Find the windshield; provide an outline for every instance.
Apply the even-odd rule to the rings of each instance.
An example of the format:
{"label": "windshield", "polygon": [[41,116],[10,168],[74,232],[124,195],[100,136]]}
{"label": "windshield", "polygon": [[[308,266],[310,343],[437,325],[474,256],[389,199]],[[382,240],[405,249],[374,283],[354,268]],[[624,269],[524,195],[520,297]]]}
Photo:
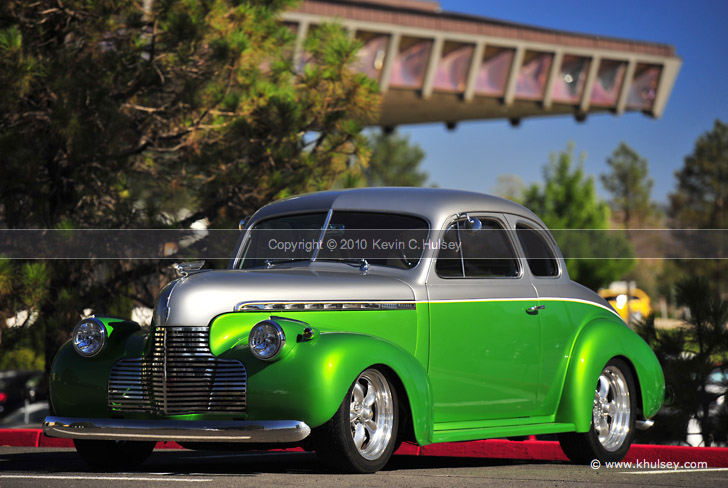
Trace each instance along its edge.
{"label": "windshield", "polygon": [[[240,269],[269,268],[282,263],[298,261],[339,261],[361,265],[365,259],[367,264],[387,266],[408,270],[418,264],[426,244],[428,225],[422,218],[404,215],[364,212],[350,212],[340,211],[330,214],[322,212],[274,217],[258,223],[251,231],[244,248]],[[326,223],[326,231],[322,232]]]}

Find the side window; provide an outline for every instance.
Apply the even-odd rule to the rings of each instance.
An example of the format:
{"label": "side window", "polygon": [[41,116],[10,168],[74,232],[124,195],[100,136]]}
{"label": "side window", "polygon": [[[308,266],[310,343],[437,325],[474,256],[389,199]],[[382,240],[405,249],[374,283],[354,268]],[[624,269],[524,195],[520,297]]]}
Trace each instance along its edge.
{"label": "side window", "polygon": [[545,240],[542,234],[537,230],[520,223],[517,223],[516,228],[518,238],[523,249],[530,269],[532,274],[537,277],[553,277],[558,276],[559,272],[557,260],[551,248]]}
{"label": "side window", "polygon": [[515,277],[519,275],[518,261],[505,229],[500,223],[491,219],[483,219],[481,229],[476,232],[465,231],[464,221],[460,221],[449,227],[444,236],[444,246],[439,252],[436,264],[436,271],[441,278],[492,278]]}

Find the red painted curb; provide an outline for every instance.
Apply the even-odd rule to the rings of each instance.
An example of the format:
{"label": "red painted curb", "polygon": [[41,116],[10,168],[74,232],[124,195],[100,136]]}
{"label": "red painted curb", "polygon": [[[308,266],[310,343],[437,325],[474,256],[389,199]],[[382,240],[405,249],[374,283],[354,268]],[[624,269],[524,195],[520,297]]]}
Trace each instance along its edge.
{"label": "red painted curb", "polygon": [[[481,441],[433,444],[421,447],[406,442],[397,450],[396,455],[459,457],[556,461],[568,461],[556,441],[539,441],[535,440],[515,441],[494,439]],[[648,445],[633,445],[624,460],[626,462],[641,463],[676,463],[705,462],[709,468],[728,467],[728,448]],[[73,440],[45,437],[40,429],[0,429],[0,446],[29,447],[73,447]],[[177,442],[158,442],[155,449],[183,449]],[[645,469],[657,468],[661,466],[647,465]]]}
{"label": "red painted curb", "polygon": [[37,429],[0,429],[0,446],[13,446],[38,447],[41,430]]}

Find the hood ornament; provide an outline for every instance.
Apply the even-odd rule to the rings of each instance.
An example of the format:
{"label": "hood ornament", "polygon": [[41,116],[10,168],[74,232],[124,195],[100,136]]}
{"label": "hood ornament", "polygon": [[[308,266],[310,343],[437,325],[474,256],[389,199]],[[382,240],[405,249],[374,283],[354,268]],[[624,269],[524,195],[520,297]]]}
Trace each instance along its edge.
{"label": "hood ornament", "polygon": [[172,267],[178,274],[179,276],[184,277],[188,276],[190,274],[198,271],[204,266],[205,262],[203,259],[198,261],[186,262],[173,264]]}

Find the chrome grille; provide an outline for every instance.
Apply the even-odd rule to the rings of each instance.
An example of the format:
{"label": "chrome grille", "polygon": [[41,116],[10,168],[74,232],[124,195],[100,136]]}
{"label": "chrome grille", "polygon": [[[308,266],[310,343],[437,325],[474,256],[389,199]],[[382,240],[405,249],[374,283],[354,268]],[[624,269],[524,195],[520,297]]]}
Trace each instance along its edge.
{"label": "chrome grille", "polygon": [[110,375],[108,392],[109,406],[112,412],[152,413],[173,415],[201,413],[245,413],[247,378],[245,367],[240,361],[214,357],[209,348],[209,329],[205,327],[159,327],[154,330],[151,356],[143,358],[122,359],[114,365]]}

